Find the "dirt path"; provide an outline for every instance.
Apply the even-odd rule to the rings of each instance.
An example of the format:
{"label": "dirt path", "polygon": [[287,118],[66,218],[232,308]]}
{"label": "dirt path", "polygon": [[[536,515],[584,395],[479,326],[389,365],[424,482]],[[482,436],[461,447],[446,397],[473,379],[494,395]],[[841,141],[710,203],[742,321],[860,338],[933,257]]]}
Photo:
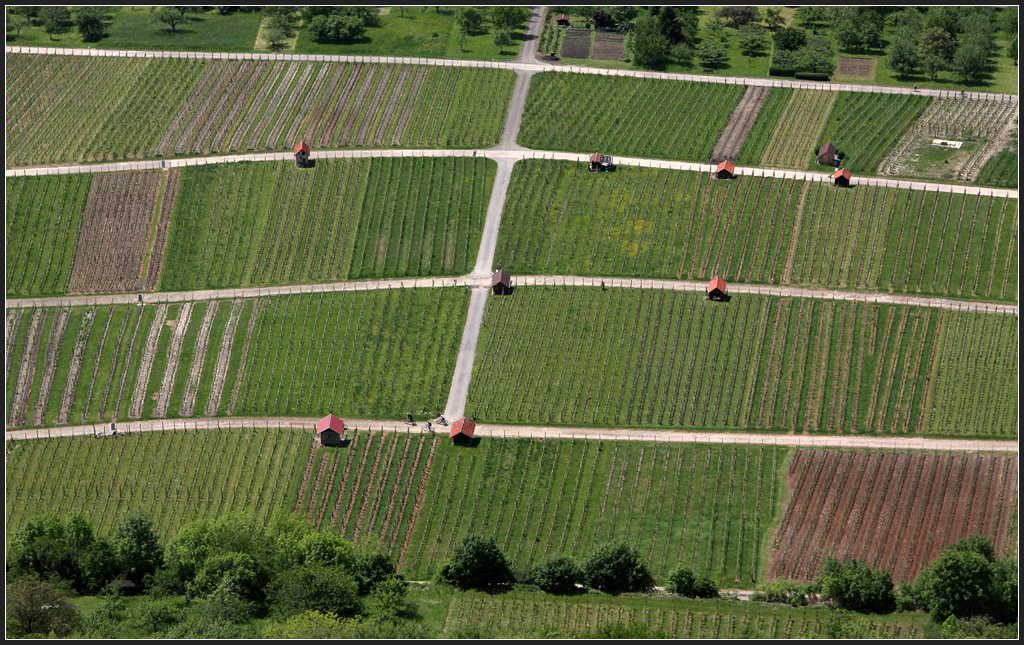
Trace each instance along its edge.
{"label": "dirt path", "polygon": [[[775,446],[806,448],[852,448],[886,450],[922,450],[935,451],[1019,453],[1017,440],[985,440],[928,438],[913,436],[801,435],[734,432],[697,432],[693,431],[615,428],[559,427],[477,423],[475,436],[484,437],[564,439],[614,441],[640,441],[664,443],[701,443]],[[118,433],[188,430],[267,429],[288,429],[308,431],[312,435],[317,419],[310,417],[227,418],[221,417],[187,419],[163,419],[143,421],[118,422]],[[94,424],[8,431],[5,439],[17,441],[51,437],[98,436],[109,434],[109,424]],[[353,431],[391,432],[409,434],[429,434],[423,423],[411,426],[400,421],[356,419],[345,418],[346,427]],[[445,428],[435,427],[435,436],[444,441]]]}
{"label": "dirt path", "polygon": [[723,130],[709,160],[710,164],[716,164],[724,160],[736,161],[743,144],[761,108],[767,99],[771,88],[760,86],[747,86],[746,90],[733,112],[728,123]]}

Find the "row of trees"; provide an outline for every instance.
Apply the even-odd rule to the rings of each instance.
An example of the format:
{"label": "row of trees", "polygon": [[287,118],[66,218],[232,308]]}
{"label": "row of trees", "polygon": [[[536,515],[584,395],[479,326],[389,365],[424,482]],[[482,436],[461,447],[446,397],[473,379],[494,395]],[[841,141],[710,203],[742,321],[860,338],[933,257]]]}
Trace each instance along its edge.
{"label": "row of trees", "polygon": [[[704,66],[713,67],[723,64],[728,60],[727,42],[729,35],[725,30],[730,27],[738,30],[738,41],[741,53],[748,57],[766,55],[771,45],[769,32],[780,28],[784,21],[778,8],[767,8],[763,13],[755,6],[733,6],[721,7],[715,17],[700,28],[697,7],[650,7],[650,16],[633,22],[636,12],[624,23],[620,22],[616,25],[624,31],[631,31],[630,48],[634,62],[640,67],[659,68],[671,60],[688,65],[694,57]],[[621,15],[611,8],[608,15],[616,17]]]}
{"label": "row of trees", "polygon": [[[293,514],[278,513],[265,527],[252,516],[233,514],[186,524],[169,542],[162,544],[148,517],[137,512],[118,527],[111,541],[96,535],[85,518],[75,515],[63,518],[51,514],[27,521],[12,537],[8,563],[8,579],[17,582],[8,589],[8,599],[19,594],[30,600],[9,606],[8,617],[24,635],[34,633],[65,635],[74,630],[101,637],[122,637],[126,618],[148,633],[183,636],[205,636],[218,629],[247,622],[252,618],[274,615],[283,620],[312,610],[339,619],[367,617],[393,621],[410,614],[405,584],[389,554],[373,541],[353,544],[330,532],[317,533]],[[109,600],[91,620],[81,625],[64,593],[100,591]],[[126,584],[148,595],[127,618],[117,596],[126,589]],[[50,619],[39,608],[48,605],[64,608]],[[182,622],[181,594],[194,609]],[[21,613],[11,611],[12,606],[21,607]]]}
{"label": "row of trees", "polygon": [[46,6],[42,7],[24,6],[13,6],[8,8],[7,26],[20,37],[21,30],[32,25],[41,26],[50,38],[54,41],[54,36],[66,33],[76,26],[84,41],[90,42],[99,40],[105,33],[108,8],[96,6],[75,7],[73,11],[66,6]]}
{"label": "row of trees", "polygon": [[[534,585],[545,592],[555,594],[572,594],[587,588],[614,594],[626,592],[643,592],[654,590],[654,580],[637,550],[623,543],[609,543],[597,547],[581,565],[567,555],[550,556],[532,569],[521,582]],[[466,536],[455,546],[449,559],[441,567],[438,577],[439,581],[464,589],[496,589],[509,586],[516,581],[509,562],[492,538]],[[718,597],[718,589],[713,581],[681,566],[670,573],[666,589],[671,593],[688,597]]]}

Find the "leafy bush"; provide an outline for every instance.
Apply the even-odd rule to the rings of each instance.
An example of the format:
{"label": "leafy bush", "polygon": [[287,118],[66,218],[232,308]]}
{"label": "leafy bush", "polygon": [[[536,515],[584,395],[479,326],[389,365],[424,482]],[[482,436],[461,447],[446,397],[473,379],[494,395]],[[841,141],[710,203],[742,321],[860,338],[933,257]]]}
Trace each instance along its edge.
{"label": "leafy bush", "polygon": [[809,80],[826,81],[830,80],[830,75],[826,73],[822,73],[802,71],[799,71],[794,74],[796,79]]}
{"label": "leafy bush", "polygon": [[890,613],[896,609],[896,602],[893,585],[889,572],[874,569],[865,563],[857,560],[839,561],[829,556],[826,561],[820,579],[823,598],[831,601],[841,608],[862,613]]}
{"label": "leafy bush", "polygon": [[611,593],[648,591],[654,588],[654,580],[636,549],[621,543],[601,545],[593,552],[582,566],[584,583],[588,587]]}
{"label": "leafy bush", "polygon": [[289,569],[278,574],[271,586],[270,596],[286,615],[296,614],[306,611],[313,610],[341,617],[352,616],[360,612],[361,607],[358,597],[358,585],[351,573],[342,567],[313,564]]}
{"label": "leafy bush", "polygon": [[531,578],[532,582],[545,592],[555,594],[567,594],[576,592],[576,582],[583,577],[582,571],[577,563],[572,559],[566,556],[551,556],[535,567]]}
{"label": "leafy bush", "polygon": [[914,584],[913,592],[919,600],[921,606],[930,612],[935,622],[943,623],[951,616],[958,618],[969,618],[975,616],[990,616],[1000,622],[1015,621],[1017,613],[1017,561],[1011,558],[996,560],[990,538],[975,536],[960,541],[947,547],[939,557],[922,570]]}
{"label": "leafy bush", "polygon": [[448,562],[443,565],[439,574],[439,580],[463,589],[482,589],[511,584],[514,579],[509,563],[492,538],[485,538],[477,536],[465,536],[455,547]]}
{"label": "leafy bush", "polygon": [[669,574],[669,580],[665,590],[678,595],[695,598],[714,598],[719,596],[718,588],[713,581],[709,578],[695,574],[692,570],[684,567],[678,567]]}
{"label": "leafy bush", "polygon": [[810,586],[789,580],[777,580],[765,584],[762,590],[754,593],[752,599],[757,601],[789,604],[793,606],[807,606],[807,594],[811,591]]}

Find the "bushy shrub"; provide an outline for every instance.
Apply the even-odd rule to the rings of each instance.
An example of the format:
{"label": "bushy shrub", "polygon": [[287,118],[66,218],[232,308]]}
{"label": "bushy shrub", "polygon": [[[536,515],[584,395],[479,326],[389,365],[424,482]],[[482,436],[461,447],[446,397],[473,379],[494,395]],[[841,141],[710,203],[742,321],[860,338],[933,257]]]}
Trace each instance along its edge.
{"label": "bushy shrub", "polygon": [[699,598],[714,598],[719,596],[718,588],[711,579],[697,574],[690,569],[683,567],[678,567],[670,573],[666,589],[671,593],[686,597]]}
{"label": "bushy shrub", "polygon": [[554,594],[569,594],[577,591],[576,582],[582,579],[582,571],[577,563],[572,559],[566,556],[550,556],[534,568],[531,579],[533,584],[537,585],[543,591]]}
{"label": "bushy shrub", "polygon": [[514,580],[510,566],[505,556],[497,546],[493,538],[485,538],[477,536],[465,536],[455,547],[448,562],[442,566],[439,575],[441,581],[463,589],[482,589],[511,584]]}
{"label": "bushy shrub", "polygon": [[588,587],[611,593],[648,591],[654,588],[654,580],[636,549],[621,543],[599,545],[582,566],[584,583]]}

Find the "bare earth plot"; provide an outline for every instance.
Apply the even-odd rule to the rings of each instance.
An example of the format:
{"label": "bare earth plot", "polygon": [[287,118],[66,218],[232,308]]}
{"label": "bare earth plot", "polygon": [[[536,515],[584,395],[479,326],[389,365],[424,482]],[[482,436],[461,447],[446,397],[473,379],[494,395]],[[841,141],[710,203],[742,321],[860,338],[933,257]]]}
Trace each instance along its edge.
{"label": "bare earth plot", "polygon": [[727,159],[735,162],[738,158],[742,146],[761,108],[768,97],[771,88],[756,86],[748,86],[743,96],[733,112],[729,122],[722,132],[709,161],[714,164]]}
{"label": "bare earth plot", "polygon": [[838,75],[851,76],[856,76],[866,78],[873,78],[874,59],[867,59],[840,57],[837,61],[837,67],[836,72]]}

